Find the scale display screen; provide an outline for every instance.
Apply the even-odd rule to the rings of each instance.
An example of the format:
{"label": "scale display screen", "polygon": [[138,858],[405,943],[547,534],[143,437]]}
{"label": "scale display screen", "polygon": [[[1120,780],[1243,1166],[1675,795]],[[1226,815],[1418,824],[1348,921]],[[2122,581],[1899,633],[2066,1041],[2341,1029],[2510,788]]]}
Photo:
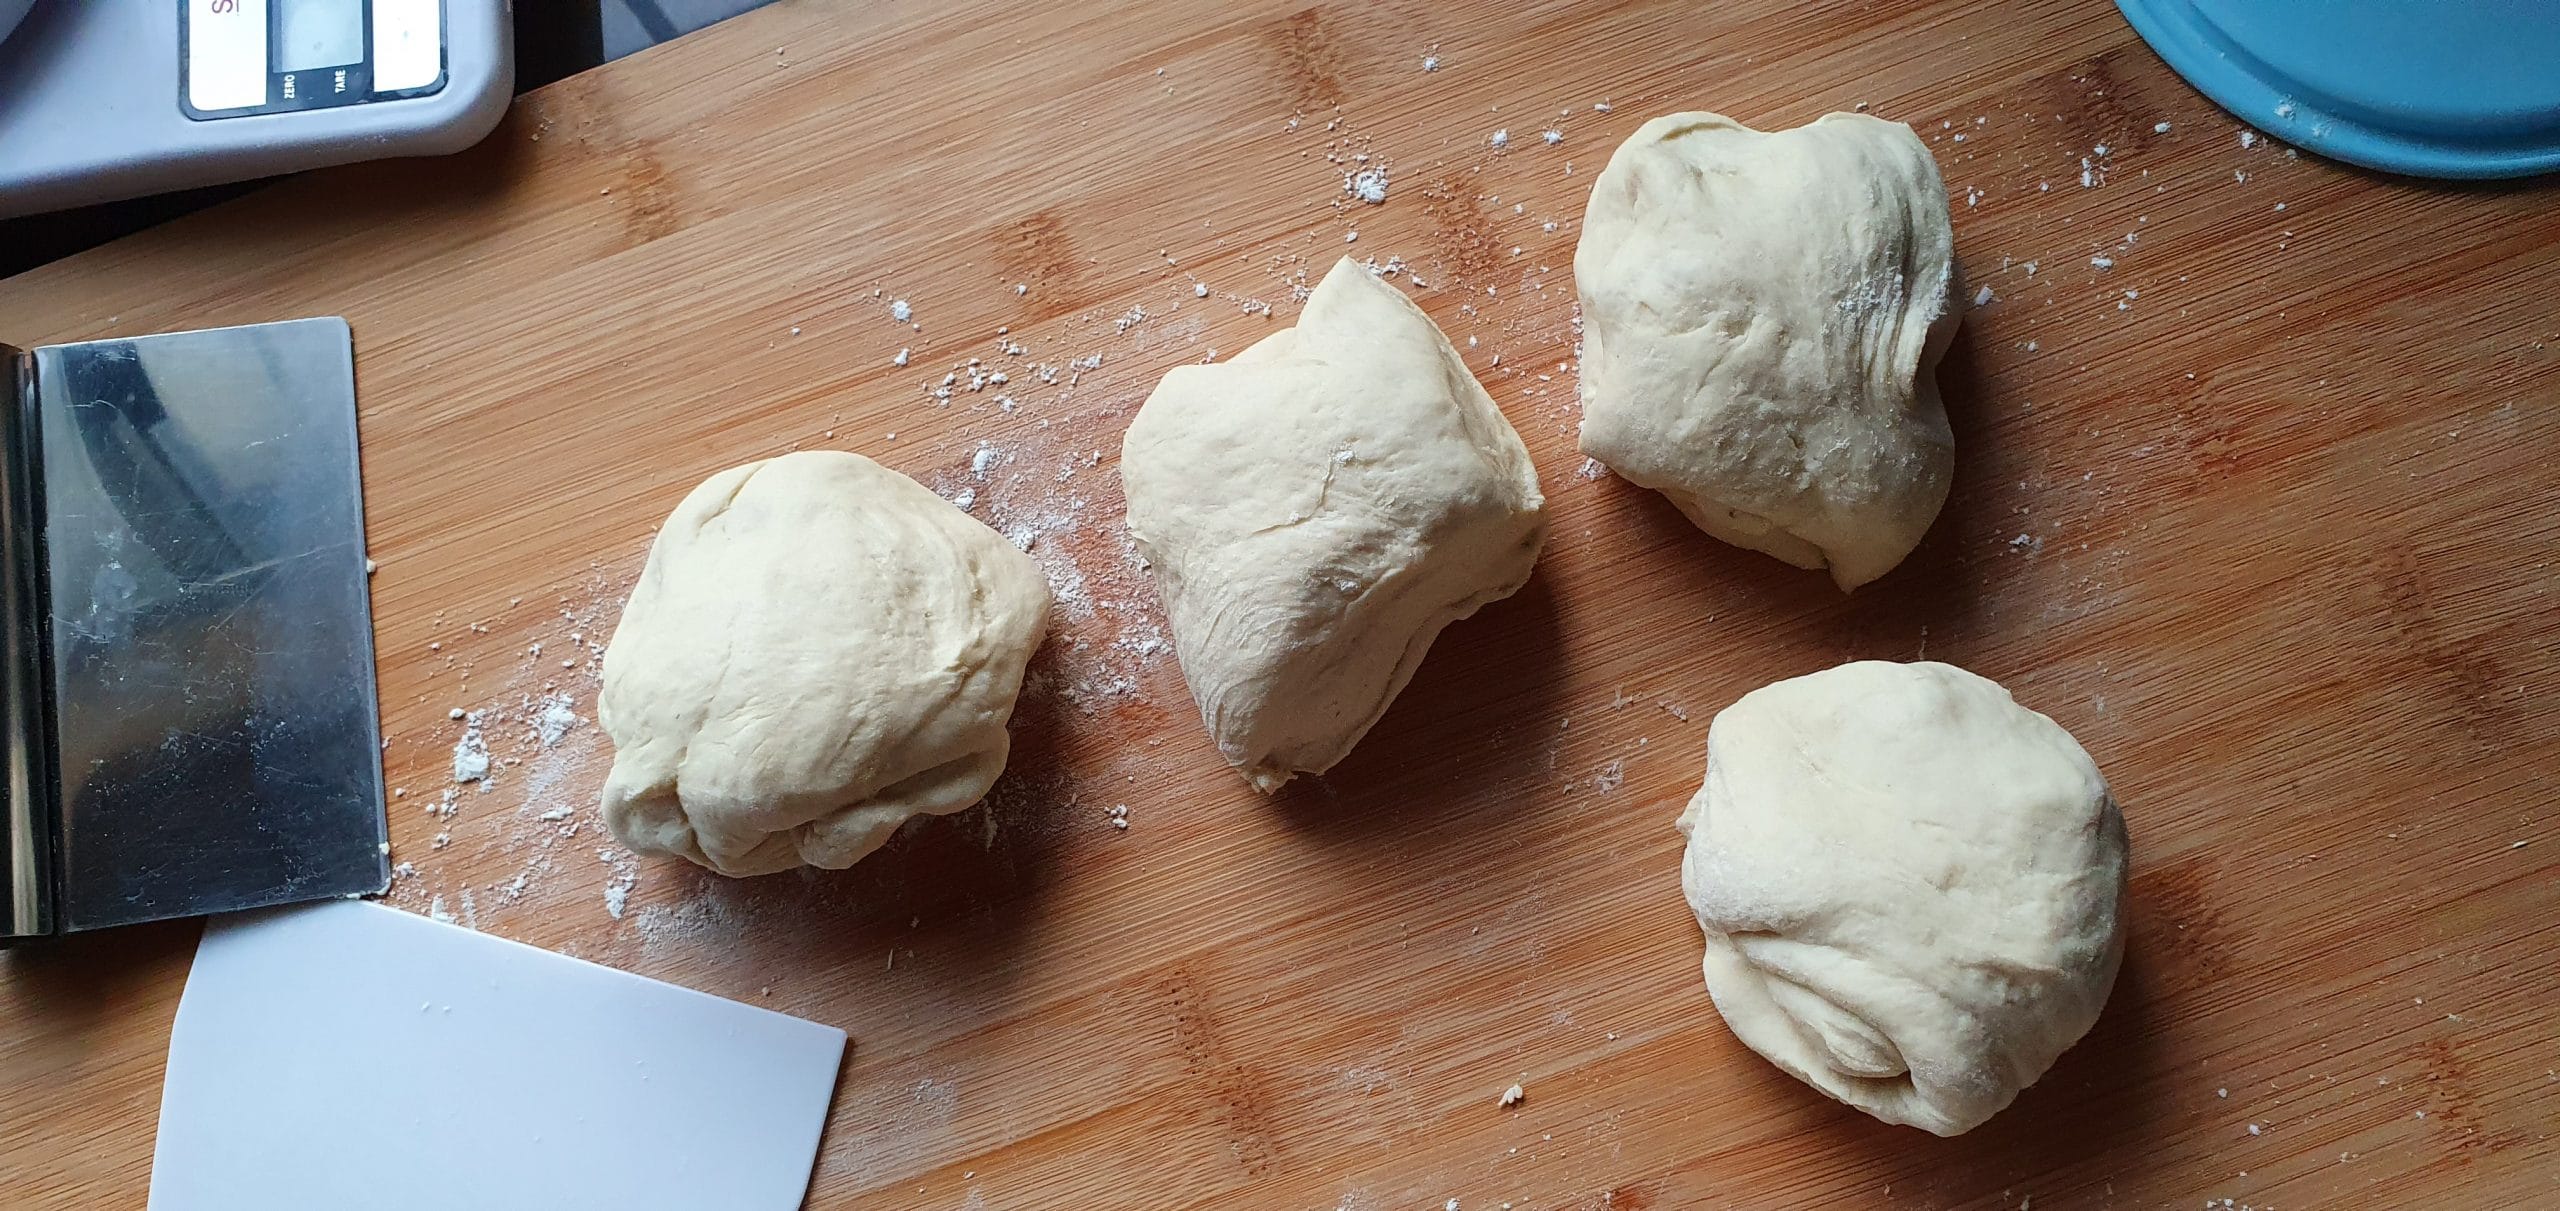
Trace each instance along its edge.
{"label": "scale display screen", "polygon": [[347,66],[364,62],[365,0],[274,0],[276,70],[298,74],[317,68]]}
{"label": "scale display screen", "polygon": [[446,80],[442,0],[177,0],[181,5],[181,105],[187,116],[199,120],[334,107],[429,95],[441,90]]}

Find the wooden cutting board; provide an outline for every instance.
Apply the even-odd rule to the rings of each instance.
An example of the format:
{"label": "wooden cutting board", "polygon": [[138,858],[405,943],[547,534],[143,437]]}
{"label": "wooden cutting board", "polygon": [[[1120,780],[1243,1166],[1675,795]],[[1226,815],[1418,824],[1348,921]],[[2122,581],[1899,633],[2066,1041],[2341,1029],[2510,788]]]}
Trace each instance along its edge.
{"label": "wooden cutting board", "polygon": [[[2560,650],[2560,257],[2548,185],[2455,187],[2373,177],[2254,138],[2163,69],[2105,4],[1484,3],[825,4],[773,7],[532,94],[471,154],[316,174],[0,285],[0,333],[22,344],[339,313],[356,331],[397,880],[396,905],[847,1028],[855,1037],[810,1197],[820,1207],[1665,1208],[1699,1206],[2514,1206],[2560,1200]],[[2102,1022],[2007,1113],[1954,1141],[1881,1125],[1818,1097],[1738,1046],[1705,997],[1671,821],[1700,778],[1708,719],[1748,688],[1851,658],[1926,655],[1990,674],[2079,735],[2114,782],[2132,829],[2130,958]],[[1990,290],[1941,372],[1960,445],[1954,497],[1906,566],[1858,594],[1710,539],[1575,452],[1571,254],[1588,185],[1613,145],[1652,113],[1708,107],[1769,127],[1861,105],[1919,128],[1942,161],[1967,277]],[[599,828],[595,663],[657,523],[700,477],[732,463],[812,446],[860,450],[955,496],[1039,557],[1062,600],[989,807],[920,825],[854,870],[735,881],[623,854]],[[1232,351],[1290,321],[1296,294],[1343,254],[1376,259],[1450,333],[1530,443],[1550,495],[1554,536],[1530,587],[1444,634],[1412,686],[1348,762],[1263,801],[1207,745],[1122,526],[1115,453],[1128,417],[1166,367]],[[164,1046],[195,930],[182,925],[81,938],[0,958],[0,1205],[139,1206]],[[460,709],[476,712],[497,773],[446,802]],[[1386,169],[1383,204],[1345,197],[1347,172]],[[637,1165],[678,1123],[630,1123]],[[579,720],[545,740],[548,695]]]}

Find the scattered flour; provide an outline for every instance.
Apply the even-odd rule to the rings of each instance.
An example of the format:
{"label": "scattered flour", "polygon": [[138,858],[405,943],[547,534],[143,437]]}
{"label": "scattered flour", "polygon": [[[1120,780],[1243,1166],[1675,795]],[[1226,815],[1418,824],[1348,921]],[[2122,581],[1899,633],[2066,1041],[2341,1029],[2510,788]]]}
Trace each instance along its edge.
{"label": "scattered flour", "polygon": [[603,900],[608,915],[617,921],[624,917],[630,895],[640,879],[635,855],[614,847],[601,847],[596,851],[598,860],[606,864],[611,871],[603,886]]}

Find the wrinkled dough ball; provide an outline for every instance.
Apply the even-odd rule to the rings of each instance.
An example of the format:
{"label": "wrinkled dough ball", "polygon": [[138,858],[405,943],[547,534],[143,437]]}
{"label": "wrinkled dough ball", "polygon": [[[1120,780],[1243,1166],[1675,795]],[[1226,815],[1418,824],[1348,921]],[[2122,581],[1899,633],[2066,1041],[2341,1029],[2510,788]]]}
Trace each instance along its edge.
{"label": "wrinkled dough ball", "polygon": [[1760,688],[1718,715],[1710,728],[1707,780],[1682,816],[1684,892],[1706,935],[1705,977],[1712,1000],[1735,1034],[1754,1051],[1831,1096],[1881,1119],[1951,1136],[1971,1129],[2008,1104],[2094,1023],[2113,983],[2123,951],[2118,916],[2127,863],[2124,823],[2090,757],[2060,725],[2019,705],[1996,683],[1941,663],[1858,662]]}
{"label": "wrinkled dough ball", "polygon": [[1547,529],[1542,496],[1523,442],[1430,319],[1399,291],[1344,258],[1313,290],[1296,327],[1272,334],[1228,362],[1174,368],[1150,396],[1127,431],[1121,466],[1133,539],[1154,570],[1185,676],[1218,749],[1258,790],[1274,791],[1297,772],[1322,772],[1337,763],[1383,714],[1443,627],[1513,593],[1526,581]]}
{"label": "wrinkled dough ball", "polygon": [[1632,482],[1664,493],[1709,535],[1811,569],[1826,568],[1844,591],[1881,577],[1916,546],[1945,501],[1952,473],[1952,439],[1933,372],[1961,314],[1946,196],[1932,156],[1906,125],[1838,112],[1791,131],[1760,133],[1714,113],[1681,113],[1651,120],[1618,148],[1593,188],[1574,264],[1583,317],[1581,449]]}
{"label": "wrinkled dough ball", "polygon": [[799,865],[844,868],[877,849],[911,816],[956,812],[978,801],[1005,766],[1008,723],[1027,660],[1042,639],[1050,593],[1035,563],[988,528],[915,482],[854,453],[811,451],[732,468],[695,488],[661,529],[606,654],[597,714],[616,749],[602,804],[609,829],[634,851],[678,855],[730,876],[758,875]]}

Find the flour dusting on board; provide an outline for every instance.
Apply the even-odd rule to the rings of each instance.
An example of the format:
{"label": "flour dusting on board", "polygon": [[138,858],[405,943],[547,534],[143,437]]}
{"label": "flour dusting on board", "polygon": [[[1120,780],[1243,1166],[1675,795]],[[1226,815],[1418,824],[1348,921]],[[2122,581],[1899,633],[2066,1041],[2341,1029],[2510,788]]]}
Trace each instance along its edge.
{"label": "flour dusting on board", "polygon": [[[391,902],[417,910],[440,900],[457,923],[478,928],[485,912],[498,925],[517,907],[573,893],[585,871],[561,864],[558,851],[565,842],[602,836],[596,797],[611,753],[582,710],[593,692],[609,631],[636,575],[636,563],[619,575],[596,566],[549,595],[514,596],[465,617],[452,607],[434,617],[426,673],[437,697],[472,704],[438,711],[437,728],[461,725],[433,776],[450,781],[438,791],[414,797],[406,785],[394,785],[394,802],[420,801],[433,829],[422,851],[394,813],[395,873]],[[402,762],[403,745],[415,740],[394,732],[386,748],[396,779],[415,778],[414,761]]]}

